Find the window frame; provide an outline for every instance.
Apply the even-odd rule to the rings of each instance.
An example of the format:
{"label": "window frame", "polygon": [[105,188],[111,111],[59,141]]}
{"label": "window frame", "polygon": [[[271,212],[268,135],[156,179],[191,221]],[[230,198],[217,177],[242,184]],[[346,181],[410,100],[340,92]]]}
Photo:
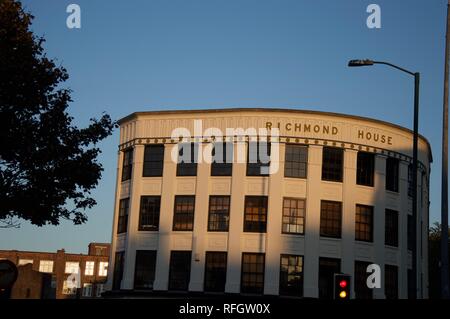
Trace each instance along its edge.
{"label": "window frame", "polygon": [[[204,292],[225,292],[225,288],[227,275],[228,251],[205,251],[205,260],[204,283]],[[208,267],[208,261],[212,262],[212,266]],[[213,257],[219,257],[215,261]],[[221,270],[224,273],[220,274]]]}
{"label": "window frame", "polygon": [[[165,148],[164,144],[150,144],[145,146],[144,153],[143,166],[142,177],[162,177],[164,168],[164,160]],[[159,153],[155,152],[157,149]]]}
{"label": "window frame", "polygon": [[[291,144],[287,143],[285,147],[284,173],[284,178],[289,178],[306,179],[308,171],[308,156],[309,150],[307,145],[299,144]],[[298,167],[295,169],[292,167],[288,168],[288,163],[293,166],[296,165],[300,166],[304,165],[304,174],[298,173],[303,171]],[[298,148],[298,154],[295,153],[288,156],[289,149],[293,150]],[[301,161],[301,156],[305,154],[301,154],[303,150],[306,154],[306,156],[305,161]],[[298,155],[300,158],[296,160],[292,159],[288,161],[289,156],[294,157]],[[291,170],[291,174],[288,173],[288,170]],[[294,169],[297,173],[294,175]]]}
{"label": "window frame", "polygon": [[[193,231],[194,226],[195,210],[195,195],[176,195],[174,199],[174,207],[173,220],[172,231]],[[192,212],[188,211],[189,212],[177,212],[177,200],[188,200],[192,202],[187,204],[192,207]],[[180,223],[187,223],[188,226],[178,227],[177,226],[178,219],[181,219]],[[182,206],[186,204],[181,203]]]}
{"label": "window frame", "polygon": [[[240,292],[247,294],[264,294],[265,272],[265,253],[254,253],[242,252],[241,271],[241,277]],[[251,265],[247,268],[254,268],[250,266],[255,264],[256,271],[244,271],[245,267],[245,257],[249,257],[254,256],[258,259],[262,256],[262,263],[257,263],[248,263]],[[257,284],[256,286],[244,285],[246,275],[252,278],[258,277],[262,278],[262,281],[257,280],[255,281],[246,281],[248,282]],[[262,266],[262,271],[257,271]]]}
{"label": "window frame", "polygon": [[[198,156],[199,142],[192,142],[190,143],[178,143],[178,157],[176,171],[176,177],[191,176],[197,176],[198,168]],[[184,148],[186,145],[190,145],[190,158],[191,162],[187,162],[181,161],[181,159],[184,153]]]}
{"label": "window frame", "polygon": [[[303,297],[304,281],[304,255],[286,254],[280,254],[280,266],[279,289],[279,295],[284,296],[290,296]],[[290,274],[290,267],[295,267],[293,268],[299,267],[301,268],[300,275],[300,280],[296,287],[289,287],[289,277],[294,275]],[[298,264],[298,259],[302,261],[300,266],[297,264],[293,265],[290,264],[291,258],[295,258]],[[283,258],[287,258],[287,271],[283,271]],[[285,282],[283,281],[286,276],[287,281]],[[283,274],[286,273],[286,275]]]}
{"label": "window frame", "polygon": [[[138,231],[159,231],[160,216],[161,210],[161,196],[157,195],[142,195],[140,199],[139,216],[139,220]],[[144,220],[148,220],[145,222],[144,224]]]}
{"label": "window frame", "polygon": [[[268,196],[264,196],[246,195],[244,198],[244,219],[243,232],[256,233],[267,233],[268,204]],[[258,210],[257,214],[251,213],[250,215],[248,211],[249,209],[249,205],[252,200],[257,200],[258,202],[262,201],[262,206],[256,206],[257,210]],[[253,218],[248,220],[248,216],[258,216],[257,221],[254,221]]]}
{"label": "window frame", "polygon": [[[39,263],[39,272],[46,273],[53,273],[54,267],[54,260],[40,260]],[[51,267],[48,266],[51,264]],[[49,269],[50,267],[50,271]]]}
{"label": "window frame", "polygon": [[117,234],[120,234],[128,232],[127,231],[128,224],[129,210],[130,198],[128,197],[129,198],[124,198],[119,200],[118,220],[117,223]]}
{"label": "window frame", "polygon": [[[232,176],[233,159],[234,153],[234,146],[232,142],[215,142],[213,145],[211,152],[212,152],[211,165],[211,169],[210,176]],[[215,158],[216,145],[222,145],[223,153],[223,157],[222,159],[223,163],[216,163]],[[231,151],[231,156],[230,155],[228,151],[232,150]],[[229,162],[230,158],[231,157],[231,162]]]}
{"label": "window frame", "polygon": [[[320,213],[320,237],[340,239],[342,238],[342,221],[343,215],[342,211],[343,207],[342,202],[336,201],[325,200],[321,200]],[[329,225],[324,225],[323,227],[323,221],[326,221],[328,224],[331,219],[331,222],[338,220],[338,219],[334,218],[324,218],[323,215],[325,213],[323,205],[325,204],[330,205],[330,204],[337,205],[339,206],[339,227],[331,226],[333,228],[330,232],[329,228]],[[340,230],[335,234],[334,233],[335,228]],[[331,213],[327,209],[326,213]],[[330,211],[334,214],[336,212]],[[325,231],[324,229],[329,229]]]}
{"label": "window frame", "polygon": [[375,154],[367,152],[358,151],[357,156],[357,165],[356,184],[360,186],[374,187],[375,163],[376,157],[375,159]]}
{"label": "window frame", "polygon": [[136,250],[135,262],[135,266],[133,286],[133,290],[153,290],[156,273],[157,250]]}
{"label": "window frame", "polygon": [[[306,211],[306,199],[304,198],[287,197],[283,197],[282,218],[282,231],[281,229],[282,234],[299,235],[304,235],[305,233]],[[286,215],[285,213],[287,208],[288,209],[293,207],[286,207],[286,201],[296,201],[297,205],[296,210],[303,210],[303,214],[302,216],[298,216]],[[297,232],[286,230],[285,229],[285,225],[294,225],[294,227],[302,227],[302,231],[301,232]],[[285,223],[285,218],[289,219],[294,218],[295,220],[300,219],[302,220],[302,224],[294,223]],[[303,202],[303,208],[299,208],[298,205],[299,202]],[[289,226],[288,229],[290,229]]]}
{"label": "window frame", "polygon": [[394,192],[398,193],[399,192],[400,160],[396,158],[392,157],[388,157],[386,160],[386,170],[385,189],[388,191]]}
{"label": "window frame", "polygon": [[[373,243],[374,233],[374,207],[368,205],[356,204],[355,209],[355,241],[359,241]],[[358,220],[358,215],[361,219],[363,217],[362,212],[367,213],[365,212],[370,211],[370,222],[364,222],[362,219]],[[370,228],[369,238],[363,236],[363,237],[359,236],[362,234],[366,234],[368,232],[366,232],[360,228],[365,225],[368,225]],[[361,211],[361,209],[367,210],[365,211]]]}
{"label": "window frame", "polygon": [[122,171],[121,182],[124,182],[132,179],[133,165],[133,158],[134,152],[133,148],[130,148],[123,150]]}
{"label": "window frame", "polygon": [[[191,270],[192,258],[192,251],[176,250],[172,250],[170,254],[169,269],[168,291],[187,291],[189,288]],[[183,271],[184,274],[188,274],[186,278],[184,278],[184,282],[177,281],[177,285],[174,286],[175,283],[173,278],[174,274],[174,256],[178,254],[185,255],[186,262],[178,261],[180,263],[185,267],[180,267],[179,275]],[[188,259],[190,263],[186,263]],[[180,289],[181,283],[183,285]]]}
{"label": "window frame", "polygon": [[[264,142],[258,141],[248,141],[247,144],[247,155],[246,176],[256,177],[254,176],[269,176],[269,173],[261,173],[261,169],[265,167],[269,170],[271,163],[271,142],[269,141]],[[261,144],[266,144],[266,154],[269,158],[269,163],[262,163],[260,156],[260,148]],[[256,163],[250,163],[250,150],[253,150],[250,145],[253,145],[256,144]]]}
{"label": "window frame", "polygon": [[[208,218],[208,232],[228,232],[229,230],[230,211],[231,201],[231,195],[209,195]],[[212,208],[214,204],[213,202],[219,199],[223,200],[228,199],[228,206],[224,206],[223,201],[222,202],[221,207],[226,207],[226,213],[217,213],[218,209],[212,212]],[[222,217],[225,216],[226,222],[225,220],[226,225],[223,229],[219,227],[212,227],[212,225],[216,225],[220,226],[221,225],[220,221],[220,217]],[[215,204],[215,207],[219,206],[219,204]],[[214,215],[216,220],[213,220],[213,218]]]}
{"label": "window frame", "polygon": [[[95,273],[95,261],[87,261],[85,262],[84,275],[87,276],[93,276]],[[91,266],[92,264],[92,268]],[[89,269],[89,273],[88,271]]]}
{"label": "window frame", "polygon": [[[385,208],[385,245],[398,248],[399,242],[399,212],[395,210]],[[395,215],[395,220],[390,220],[389,218],[393,216]],[[394,224],[391,226],[387,226],[391,224]]]}
{"label": "window frame", "polygon": [[[64,273],[67,274],[79,274],[80,268],[80,262],[76,261],[66,261],[65,264],[65,269]],[[74,270],[75,264],[76,266],[76,271],[71,271],[69,270]],[[69,266],[70,265],[72,266]]]}
{"label": "window frame", "polygon": [[[343,181],[344,153],[344,149],[336,147],[323,146],[322,151],[322,169],[321,180],[329,182],[337,182],[342,183]],[[340,168],[338,172],[334,172],[336,168]],[[336,159],[340,158],[340,164]],[[327,163],[327,165],[324,164]]]}

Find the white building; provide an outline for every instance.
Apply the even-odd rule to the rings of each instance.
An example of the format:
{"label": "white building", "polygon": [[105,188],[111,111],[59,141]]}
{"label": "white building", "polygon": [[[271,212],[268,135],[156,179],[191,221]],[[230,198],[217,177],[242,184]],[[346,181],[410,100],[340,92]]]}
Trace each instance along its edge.
{"label": "white building", "polygon": [[[387,122],[354,116],[322,112],[275,109],[227,109],[223,110],[201,110],[138,112],[121,119],[111,257],[108,278],[109,289],[126,291],[137,290],[206,292],[215,291],[231,293],[302,296],[332,298],[333,274],[341,272],[352,276],[351,298],[406,298],[415,291],[407,282],[413,282],[411,247],[417,246],[417,297],[426,298],[428,294],[427,236],[429,212],[429,180],[432,157],[430,145],[424,137],[419,137],[419,150],[417,238],[410,237],[413,228],[411,190],[412,175],[407,168],[411,167],[413,134],[410,130]],[[258,163],[247,163],[247,152],[250,147],[249,158],[267,145],[263,132],[259,128],[270,129],[271,161],[265,165],[263,156]],[[372,263],[379,265],[381,272],[381,289],[368,289],[366,283],[366,266]],[[203,161],[197,163],[177,163],[178,151],[195,142],[192,153]],[[210,163],[205,159],[214,145],[214,159],[219,162],[220,148],[226,145],[226,155],[234,158],[232,163]],[[244,134],[230,133],[227,128],[247,130]],[[273,171],[269,174],[260,174],[265,166]],[[191,152],[180,152],[180,159]],[[185,138],[179,139],[181,131]],[[244,150],[244,157],[238,150]]]}

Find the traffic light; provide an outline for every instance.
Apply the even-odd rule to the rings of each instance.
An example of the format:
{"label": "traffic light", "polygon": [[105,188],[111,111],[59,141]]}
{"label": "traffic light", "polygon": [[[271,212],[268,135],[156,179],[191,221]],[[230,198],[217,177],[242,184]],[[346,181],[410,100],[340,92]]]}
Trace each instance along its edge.
{"label": "traffic light", "polygon": [[339,300],[345,300],[350,299],[351,291],[351,277],[350,275],[342,274],[334,274],[334,299]]}

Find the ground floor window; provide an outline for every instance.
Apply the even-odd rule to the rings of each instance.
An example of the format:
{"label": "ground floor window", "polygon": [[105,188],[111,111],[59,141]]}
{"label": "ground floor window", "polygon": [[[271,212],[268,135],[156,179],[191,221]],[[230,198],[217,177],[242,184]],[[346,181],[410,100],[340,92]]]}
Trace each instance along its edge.
{"label": "ground floor window", "polygon": [[280,276],[279,291],[280,295],[303,296],[303,256],[293,255],[281,255],[280,268]]}

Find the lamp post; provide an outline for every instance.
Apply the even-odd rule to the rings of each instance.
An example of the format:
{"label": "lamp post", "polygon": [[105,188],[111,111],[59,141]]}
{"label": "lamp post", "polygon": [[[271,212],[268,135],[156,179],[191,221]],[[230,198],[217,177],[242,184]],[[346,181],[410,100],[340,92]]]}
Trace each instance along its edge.
{"label": "lamp post", "polygon": [[417,183],[418,161],[418,127],[419,105],[419,94],[420,72],[412,72],[390,63],[381,61],[375,61],[366,59],[364,60],[350,60],[348,64],[349,67],[354,67],[371,66],[375,64],[381,64],[386,65],[406,73],[414,77],[414,103],[413,138],[413,152],[412,185],[413,192],[412,197],[412,208],[413,228],[412,235],[414,239],[414,243],[412,253],[412,266],[414,294],[413,298],[417,298],[417,248],[416,250],[417,242]]}

